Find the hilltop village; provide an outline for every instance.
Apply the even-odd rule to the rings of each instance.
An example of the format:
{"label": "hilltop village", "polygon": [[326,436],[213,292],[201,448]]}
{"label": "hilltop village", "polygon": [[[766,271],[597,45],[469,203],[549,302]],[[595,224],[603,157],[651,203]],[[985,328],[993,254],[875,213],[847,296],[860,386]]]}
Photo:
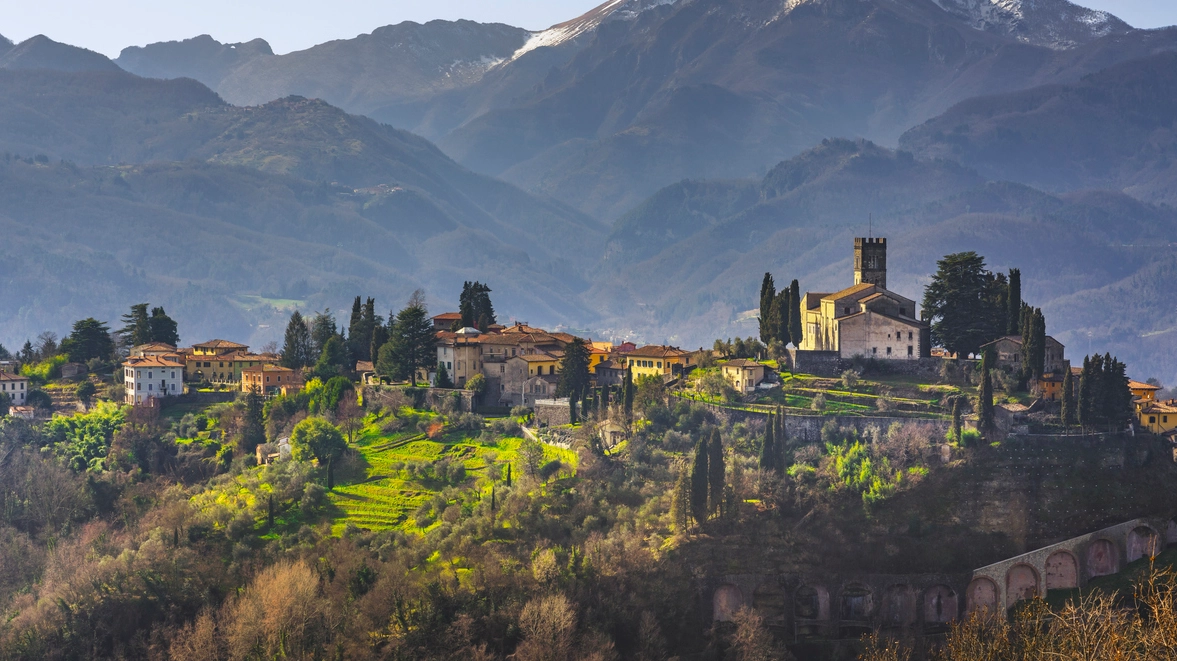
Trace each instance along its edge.
{"label": "hilltop village", "polygon": [[[1177,503],[1164,486],[1177,476],[1177,403],[1160,383],[1129,380],[1124,363],[1109,355],[1074,358],[1047,332],[1044,314],[1022,299],[1020,272],[991,273],[977,253],[945,255],[920,300],[888,289],[886,238],[854,240],[853,269],[840,292],[807,292],[766,272],[760,290],[758,335],[696,348],[617,342],[498,320],[486,283],[465,282],[456,311],[430,314],[420,293],[384,318],[371,298],[356,297],[346,326],[329,314],[292,312],[282,341],[257,349],[225,338],[181,345],[179,325],[160,307],[133,305],[116,332],[95,318],[80,320],[62,341],[47,332],[15,354],[0,350],[0,479],[18,488],[0,494],[0,565],[23,568],[0,583],[10,594],[0,644],[18,650],[29,627],[69,628],[56,601],[103,583],[108,592],[65,607],[79,613],[114,599],[148,605],[149,584],[94,582],[80,575],[36,583],[57,557],[26,553],[59,533],[95,560],[90,572],[108,572],[116,550],[144,577],[183,554],[195,565],[167,565],[175,580],[203,584],[170,614],[135,605],[135,618],[161,626],[161,643],[178,659],[191,649],[249,647],[243,601],[284,581],[302,581],[315,608],[296,644],[307,651],[331,641],[349,657],[398,649],[412,659],[460,626],[511,619],[511,634],[463,633],[452,641],[454,655],[478,648],[495,659],[541,643],[533,619],[548,611],[562,618],[565,635],[602,653],[613,648],[756,649],[833,659],[856,653],[877,634],[935,643],[981,615],[1129,582],[1147,561],[1177,562]],[[332,635],[328,620],[336,602],[359,604],[379,615],[354,619],[347,639]],[[584,589],[602,594],[630,590],[638,601],[604,612]],[[35,484],[52,479],[73,499],[55,510]],[[83,524],[119,540],[111,547],[68,531]],[[281,576],[249,569],[264,556],[285,558]],[[482,584],[491,565],[515,573],[499,588]],[[94,634],[112,655],[124,645],[116,635]],[[475,595],[501,589],[504,606],[485,605]],[[389,616],[387,603],[415,604]]]}

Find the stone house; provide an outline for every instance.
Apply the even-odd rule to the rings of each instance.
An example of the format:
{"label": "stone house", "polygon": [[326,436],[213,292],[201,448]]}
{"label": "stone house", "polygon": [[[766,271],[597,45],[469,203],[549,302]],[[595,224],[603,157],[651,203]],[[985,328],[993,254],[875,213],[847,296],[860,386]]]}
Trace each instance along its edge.
{"label": "stone house", "polygon": [[617,360],[607,360],[596,365],[593,371],[593,375],[597,386],[617,386],[623,383],[626,368]]}
{"label": "stone house", "polygon": [[724,378],[738,393],[745,394],[754,392],[757,386],[764,380],[765,372],[765,366],[755,361],[747,359],[736,359],[724,363],[721,367],[721,372]]}
{"label": "stone house", "polygon": [[176,358],[165,356],[149,356],[140,358],[128,358],[123,364],[124,371],[125,403],[135,405],[150,403],[150,400],[183,395],[186,391],[184,382],[185,364]]}
{"label": "stone house", "polygon": [[[1022,349],[1023,341],[1021,336],[1011,335],[999,338],[982,346],[982,350],[991,346],[995,353],[995,365],[999,368],[1009,372],[1019,372],[1022,368]],[[1045,346],[1044,373],[1063,374],[1063,370],[1069,366],[1065,359],[1065,346],[1050,336],[1045,337]]]}
{"label": "stone house", "polygon": [[27,399],[27,395],[29,391],[29,379],[19,374],[5,371],[0,371],[0,394],[7,395],[9,400],[10,406],[25,406]]}
{"label": "stone house", "polygon": [[676,376],[688,372],[695,364],[695,354],[677,347],[661,345],[646,345],[623,355],[622,359],[627,367],[631,370],[635,381],[641,376]]}
{"label": "stone house", "polygon": [[241,373],[241,392],[249,392],[255,390],[264,395],[268,396],[278,394],[287,395],[303,389],[304,381],[302,374],[295,370],[277,365],[269,364],[262,364],[244,368]]}

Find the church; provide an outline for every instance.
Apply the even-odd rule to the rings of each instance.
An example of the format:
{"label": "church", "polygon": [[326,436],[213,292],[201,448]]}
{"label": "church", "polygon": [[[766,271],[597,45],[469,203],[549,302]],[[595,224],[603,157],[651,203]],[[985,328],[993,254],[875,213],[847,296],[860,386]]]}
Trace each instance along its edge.
{"label": "church", "polygon": [[931,356],[930,326],[917,318],[916,302],[886,289],[886,238],[859,238],[854,242],[854,286],[835,293],[806,293],[799,303],[803,326],[802,351],[835,352],[842,358],[862,357],[883,360],[915,360]]}

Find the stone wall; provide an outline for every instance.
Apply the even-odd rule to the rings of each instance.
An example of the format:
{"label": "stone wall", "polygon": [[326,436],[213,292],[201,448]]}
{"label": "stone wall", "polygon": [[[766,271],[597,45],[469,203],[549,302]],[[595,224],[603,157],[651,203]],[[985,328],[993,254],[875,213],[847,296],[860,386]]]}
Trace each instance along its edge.
{"label": "stone wall", "polygon": [[[946,420],[927,419],[893,416],[858,416],[786,415],[785,421],[787,436],[790,442],[804,444],[820,443],[821,439],[821,429],[827,422],[832,420],[841,427],[853,428],[861,433],[871,426],[876,426],[884,432],[894,423],[924,425],[934,430],[934,434],[939,435],[946,433],[951,423]],[[696,406],[704,408],[718,419],[729,423],[742,422],[763,422],[767,416],[767,412],[727,408],[707,403],[691,402]]]}
{"label": "stone wall", "polygon": [[882,375],[886,374],[929,377],[938,377],[944,360],[937,357],[922,357],[915,359],[907,359],[905,355],[891,359],[862,357],[842,358],[838,352],[826,351],[808,351],[792,349],[788,351],[789,360],[794,372],[826,377],[839,377],[845,370],[854,369],[865,375]]}
{"label": "stone wall", "polygon": [[549,400],[537,400],[532,406],[534,413],[534,418],[536,422],[547,426],[557,426],[570,424],[570,406],[567,398],[561,399]]}
{"label": "stone wall", "polygon": [[465,412],[470,412],[474,411],[473,393],[462,389],[416,388],[405,386],[372,385],[365,388],[363,392],[365,402],[372,402],[392,408],[397,408],[401,406],[410,406],[414,408],[429,408],[435,410],[441,407],[443,400],[456,397],[458,402],[458,410]]}

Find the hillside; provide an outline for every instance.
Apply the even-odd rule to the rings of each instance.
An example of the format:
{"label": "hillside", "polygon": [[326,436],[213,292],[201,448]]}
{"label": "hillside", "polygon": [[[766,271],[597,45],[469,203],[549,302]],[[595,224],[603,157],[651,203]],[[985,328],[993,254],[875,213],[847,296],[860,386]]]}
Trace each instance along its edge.
{"label": "hillside", "polygon": [[0,50],[8,50],[0,56],[0,69],[21,70],[50,70],[74,72],[85,71],[119,71],[119,67],[106,57],[93,51],[57,42],[42,35],[36,35],[14,46],[6,39],[1,38]]}
{"label": "hillside", "polygon": [[[889,238],[889,287],[918,301],[938,258],[954,251],[975,250],[986,257],[991,269],[1022,268],[1025,299],[1045,308],[1050,332],[1071,347],[1072,354],[1088,350],[1087,331],[1094,332],[1093,348],[1117,354],[1142,375],[1177,381],[1177,360],[1164,359],[1161,349],[1172,349],[1172,334],[1158,336],[1146,349],[1139,336],[1173,327],[1165,312],[1177,304],[1177,298],[1154,282],[1155,304],[1137,306],[1136,297],[1102,289],[1156,272],[1165,262],[1165,251],[1130,247],[1171,241],[1177,234],[1177,213],[1115,193],[1049,194],[1018,184],[986,182],[984,177],[951,162],[926,162],[867,143],[833,140],[777,166],[761,181],[679,183],[660,192],[614,224],[600,278],[588,296],[599,304],[610,323],[639,329],[645,337],[697,346],[712,337],[756,335],[755,321],[741,315],[755,306],[756,290],[765,271],[772,271],[779,282],[798,278],[804,291],[835,291],[851,284],[852,237],[866,235],[868,214],[873,214],[875,235]],[[1100,305],[1118,295],[1124,300],[1114,305]]]}
{"label": "hillside", "polygon": [[1025,37],[1025,30],[1049,32],[1047,15],[1079,30],[1083,21],[1062,11],[1071,5],[1050,2],[1056,11],[1026,12],[1014,29],[977,29],[972,19],[925,1],[835,0],[778,4],[743,1],[704,0],[664,4],[601,23],[574,57],[510,105],[482,112],[438,140],[443,149],[471,168],[500,176],[524,188],[550,194],[602,219],[615,218],[666,184],[682,179],[761,176],[771,164],[795,155],[827,136],[861,136],[892,145],[906,129],[946,110],[962,99],[1060,81],[1068,82],[1112,64],[1177,45],[1177,31],[1092,31],[1068,49]]}
{"label": "hillside", "polygon": [[1177,53],[1167,52],[1115,66],[1088,76],[1076,84],[1047,86],[1008,94],[967,100],[901,136],[900,146],[926,158],[951,158],[992,177],[1015,180],[1052,190],[1071,190],[1085,188],[1115,188],[1147,201],[1177,204],[1177,141],[1174,136],[1173,118],[1177,111]]}
{"label": "hillside", "polygon": [[[579,273],[594,262],[603,244],[604,227],[554,201],[537,198],[503,183],[465,170],[421,138],[345,113],[323,102],[289,97],[260,107],[235,108],[192,79],[152,81],[123,73],[0,72],[0,151],[39,163],[80,167],[84,178],[107,175],[86,166],[160,163],[147,169],[157,175],[139,179],[136,202],[233,222],[249,217],[253,249],[276,250],[283,244],[266,240],[284,236],[343,249],[395,270],[400,276],[383,275],[379,269],[347,269],[350,293],[328,287],[330,277],[306,292],[315,303],[340,307],[359,291],[397,291],[397,301],[383,299],[390,307],[419,284],[440,300],[452,299],[464,280],[494,277],[496,293],[515,313],[557,322],[585,319],[575,297],[584,286]],[[256,191],[241,190],[243,178],[230,174],[237,165],[291,183],[277,187],[342,190],[348,194],[346,222],[329,213],[316,217],[314,209],[288,209],[285,199],[301,195],[272,192],[274,178],[259,178]],[[150,233],[129,234],[108,223],[118,216],[104,200],[76,204],[76,209],[100,208],[105,222],[83,227],[84,212],[56,219],[64,236],[105,226],[122,243],[121,254],[129,265],[147,257],[158,244]],[[76,314],[63,304],[54,311],[22,312],[23,322],[7,324],[0,336],[6,344],[16,343],[46,327],[63,328]],[[297,268],[248,270],[230,287],[249,294],[263,294],[301,270],[313,282],[319,267],[317,258]],[[0,213],[22,226],[45,212],[17,196],[0,206]],[[58,178],[40,182],[42,203],[74,189],[74,184]],[[56,254],[49,235],[17,231],[15,241]],[[34,279],[19,295],[35,302],[46,294]],[[108,318],[135,296],[121,289],[118,304],[103,314]],[[302,247],[282,250],[301,260],[316,252]],[[185,162],[178,174],[169,174],[163,163]],[[210,176],[192,167],[201,163],[218,166]],[[192,245],[215,245],[212,234]],[[113,192],[98,184],[103,196]]]}
{"label": "hillside", "polygon": [[373,194],[233,166],[195,163],[87,168],[71,164],[47,165],[14,160],[0,163],[0,231],[6,238],[0,248],[1,307],[13,312],[0,329],[0,341],[10,348],[46,329],[65,329],[72,320],[92,315],[112,322],[134,301],[149,300],[162,304],[186,326],[189,341],[223,336],[247,339],[256,345],[279,338],[292,305],[308,310],[343,307],[357,292],[377,297],[382,314],[402,305],[412,290],[425,287],[433,304],[453,299],[464,280],[482,278],[495,282],[495,300],[512,309],[552,320],[584,317],[567,280],[548,278],[544,262],[503,238],[508,228],[487,230],[467,227],[430,205],[428,195],[411,188]]}

